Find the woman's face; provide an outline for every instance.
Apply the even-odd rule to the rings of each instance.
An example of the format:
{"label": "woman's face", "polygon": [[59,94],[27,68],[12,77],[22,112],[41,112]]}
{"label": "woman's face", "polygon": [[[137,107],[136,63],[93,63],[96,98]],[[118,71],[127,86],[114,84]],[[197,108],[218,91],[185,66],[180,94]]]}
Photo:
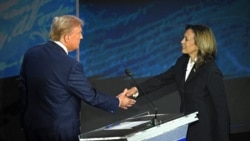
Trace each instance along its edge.
{"label": "woman's face", "polygon": [[194,34],[192,29],[187,29],[184,34],[184,36],[182,40],[181,41],[182,49],[182,53],[184,54],[188,54],[191,58],[193,60],[197,57],[198,51],[198,47],[195,43],[194,36],[196,35]]}

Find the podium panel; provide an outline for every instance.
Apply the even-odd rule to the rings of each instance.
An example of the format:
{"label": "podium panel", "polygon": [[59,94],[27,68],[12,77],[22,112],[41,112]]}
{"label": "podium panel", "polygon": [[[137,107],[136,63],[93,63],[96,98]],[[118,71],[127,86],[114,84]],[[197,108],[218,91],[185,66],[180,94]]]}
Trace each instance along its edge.
{"label": "podium panel", "polygon": [[[198,120],[197,116],[198,112],[195,112],[187,115],[179,114],[157,114],[157,116],[148,112],[142,114],[120,121],[114,123],[97,129],[92,131],[80,134],[80,141],[103,141],[107,140],[112,141],[164,141],[181,141],[185,140],[188,127],[188,124],[194,122]],[[159,122],[162,122],[158,125],[154,126],[152,123],[152,119],[156,117]]]}

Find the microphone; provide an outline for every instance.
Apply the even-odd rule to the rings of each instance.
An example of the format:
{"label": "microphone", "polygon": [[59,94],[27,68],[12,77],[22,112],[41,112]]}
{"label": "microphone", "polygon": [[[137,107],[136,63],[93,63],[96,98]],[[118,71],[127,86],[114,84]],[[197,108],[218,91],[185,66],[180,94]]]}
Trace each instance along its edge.
{"label": "microphone", "polygon": [[158,110],[157,108],[151,100],[147,97],[145,92],[144,91],[140,86],[139,84],[134,78],[132,74],[129,69],[126,69],[125,72],[125,74],[131,78],[135,84],[136,86],[137,84],[137,88],[143,93],[141,94],[145,96],[145,97],[153,107],[154,109],[155,114],[154,112],[154,118],[152,119],[151,120],[152,125],[155,126],[160,125],[161,123],[160,119],[159,121],[157,117]]}

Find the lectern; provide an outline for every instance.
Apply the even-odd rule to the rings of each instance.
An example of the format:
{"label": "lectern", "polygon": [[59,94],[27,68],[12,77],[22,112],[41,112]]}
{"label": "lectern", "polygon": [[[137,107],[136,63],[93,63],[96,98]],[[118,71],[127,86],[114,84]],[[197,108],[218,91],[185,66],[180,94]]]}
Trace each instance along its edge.
{"label": "lectern", "polygon": [[[103,127],[84,133],[80,134],[80,141],[103,141],[107,140],[112,141],[165,141],[185,141],[188,125],[189,124],[198,120],[197,116],[198,112],[191,113],[187,115],[179,114],[180,113],[172,114],[157,114],[157,116],[154,114],[150,114],[149,111],[141,114],[125,119]],[[151,120],[156,117],[161,123],[159,125],[153,126]]]}

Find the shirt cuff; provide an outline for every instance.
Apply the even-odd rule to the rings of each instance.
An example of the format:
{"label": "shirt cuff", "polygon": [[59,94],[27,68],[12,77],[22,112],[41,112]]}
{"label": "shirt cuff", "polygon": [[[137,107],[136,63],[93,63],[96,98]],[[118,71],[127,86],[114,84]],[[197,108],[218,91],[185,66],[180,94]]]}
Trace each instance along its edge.
{"label": "shirt cuff", "polygon": [[132,98],[137,98],[139,95],[138,91],[137,93],[136,93],[132,95],[134,97]]}

